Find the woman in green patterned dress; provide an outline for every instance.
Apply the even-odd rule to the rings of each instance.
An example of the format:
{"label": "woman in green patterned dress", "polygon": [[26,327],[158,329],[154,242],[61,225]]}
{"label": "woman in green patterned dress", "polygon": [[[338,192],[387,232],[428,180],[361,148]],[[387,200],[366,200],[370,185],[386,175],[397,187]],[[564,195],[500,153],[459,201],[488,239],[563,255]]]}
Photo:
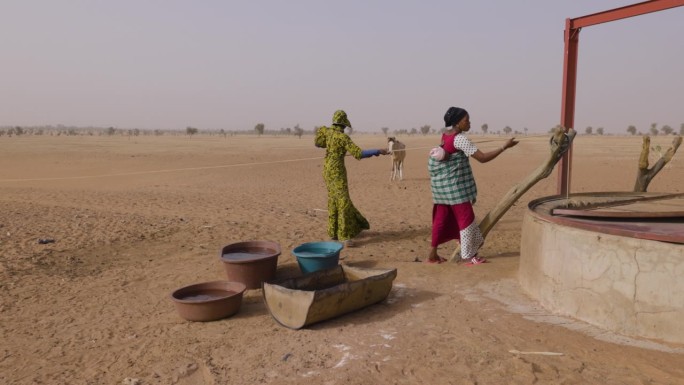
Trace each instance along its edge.
{"label": "woman in green patterned dress", "polygon": [[354,143],[348,135],[343,132],[346,127],[352,127],[345,112],[340,109],[334,113],[332,127],[320,127],[317,131],[315,137],[315,146],[326,149],[323,174],[328,194],[328,235],[334,240],[343,241],[348,248],[354,246],[351,240],[363,230],[370,228],[368,221],[354,206],[349,195],[346,169],[344,159],[347,152],[357,159],[388,154],[386,149],[363,150]]}

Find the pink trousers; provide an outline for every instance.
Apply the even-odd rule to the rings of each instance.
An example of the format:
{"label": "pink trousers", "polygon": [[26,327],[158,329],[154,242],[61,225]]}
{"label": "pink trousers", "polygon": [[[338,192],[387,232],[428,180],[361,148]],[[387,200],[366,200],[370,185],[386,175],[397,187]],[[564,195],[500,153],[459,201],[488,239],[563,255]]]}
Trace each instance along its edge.
{"label": "pink trousers", "polygon": [[461,204],[451,205],[437,204],[433,205],[432,226],[432,247],[436,247],[441,244],[453,240],[458,240],[461,244],[461,258],[466,259],[471,258],[476,255],[478,250],[484,241],[478,226],[475,222],[475,217],[471,202],[466,202]]}

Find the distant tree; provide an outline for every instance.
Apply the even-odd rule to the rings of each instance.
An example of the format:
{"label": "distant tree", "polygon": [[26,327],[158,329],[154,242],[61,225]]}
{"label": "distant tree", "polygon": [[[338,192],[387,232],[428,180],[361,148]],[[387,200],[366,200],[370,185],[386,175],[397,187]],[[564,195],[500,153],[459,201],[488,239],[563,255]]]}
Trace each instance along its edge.
{"label": "distant tree", "polygon": [[116,129],[114,127],[110,127],[106,129],[106,134],[110,136],[114,135],[116,133]]}
{"label": "distant tree", "polygon": [[512,128],[510,126],[506,126],[505,128],[504,126],[503,132],[506,134],[510,134],[512,132]]}
{"label": "distant tree", "polygon": [[[386,137],[387,135],[387,134],[389,130],[389,128],[387,127],[382,127],[381,130]],[[684,123],[683,126],[684,128]]]}
{"label": "distant tree", "polygon": [[484,132],[482,133],[486,135],[488,131],[488,123],[487,125],[486,123],[481,126],[481,130]]}
{"label": "distant tree", "polygon": [[650,128],[650,132],[653,136],[657,136],[659,132],[659,130],[657,128],[657,123],[652,123]]}
{"label": "distant tree", "polygon": [[414,135],[418,133],[418,130],[414,127],[415,128],[411,128],[410,133],[410,135]]}
{"label": "distant tree", "polygon": [[420,127],[420,131],[423,135],[427,135],[430,131],[431,126],[429,125],[424,125]]}
{"label": "distant tree", "polygon": [[603,127],[599,127],[596,129],[596,133],[599,135],[603,135],[604,134],[604,130]]}
{"label": "distant tree", "polygon": [[585,129],[585,133],[588,135],[591,135],[593,132],[593,128],[590,126],[589,126]]}
{"label": "distant tree", "polygon": [[524,133],[526,136],[528,132],[528,128],[526,126],[524,129]]}
{"label": "distant tree", "polygon": [[627,132],[631,134],[631,135],[635,135],[637,131],[636,127],[634,125],[630,125],[627,129]]}
{"label": "distant tree", "polygon": [[263,123],[259,123],[255,125],[254,129],[258,136],[261,136],[264,132],[265,127]]}
{"label": "distant tree", "polygon": [[227,137],[227,134],[225,130],[224,129],[220,129],[219,134],[225,138]]}
{"label": "distant tree", "polygon": [[664,125],[660,130],[665,135],[669,135],[674,132],[674,129],[668,125]]}
{"label": "distant tree", "polygon": [[133,135],[135,136],[139,136],[140,134],[140,129],[136,128],[134,129],[133,130]]}
{"label": "distant tree", "polygon": [[163,135],[163,131],[159,129],[155,129],[154,132],[155,136],[159,136]]}
{"label": "distant tree", "polygon": [[25,133],[21,126],[16,126],[14,129],[14,133],[16,136],[20,136]]}
{"label": "distant tree", "polygon": [[192,138],[193,135],[198,133],[198,129],[193,127],[188,126],[187,128],[186,126],[186,134],[190,136]]}
{"label": "distant tree", "polygon": [[684,124],[683,122],[680,126],[679,134],[683,136],[684,136]]}
{"label": "distant tree", "polygon": [[301,137],[303,134],[304,130],[297,124],[294,128],[294,135],[301,139]]}

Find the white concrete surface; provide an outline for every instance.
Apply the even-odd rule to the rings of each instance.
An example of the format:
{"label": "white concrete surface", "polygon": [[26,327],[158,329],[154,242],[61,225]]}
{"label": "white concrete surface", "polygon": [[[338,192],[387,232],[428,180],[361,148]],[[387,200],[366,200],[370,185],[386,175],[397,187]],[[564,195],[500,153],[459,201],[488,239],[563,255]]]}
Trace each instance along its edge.
{"label": "white concrete surface", "polygon": [[528,211],[524,217],[521,241],[521,256],[518,277],[521,287],[546,308],[554,313],[575,318],[623,335],[649,338],[674,343],[684,343],[684,245],[604,234],[551,223],[539,217],[532,211]]}

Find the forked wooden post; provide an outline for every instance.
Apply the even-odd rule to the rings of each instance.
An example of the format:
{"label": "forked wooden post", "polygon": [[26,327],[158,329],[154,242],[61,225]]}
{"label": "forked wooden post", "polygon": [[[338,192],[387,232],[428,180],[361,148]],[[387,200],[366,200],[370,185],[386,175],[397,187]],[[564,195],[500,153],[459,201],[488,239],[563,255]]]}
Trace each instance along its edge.
{"label": "forked wooden post", "polygon": [[672,146],[658,160],[651,169],[648,168],[649,164],[648,160],[650,149],[650,136],[643,136],[642,149],[638,166],[638,171],[633,192],[646,192],[651,181],[664,166],[671,161],[682,142],[682,136],[677,136],[673,139]]}
{"label": "forked wooden post", "polygon": [[[488,233],[499,220],[521,196],[538,182],[551,174],[556,164],[570,147],[576,133],[571,127],[566,133],[565,128],[558,126],[550,139],[550,153],[546,161],[520,183],[511,188],[493,209],[489,211],[479,224],[480,231],[485,239]],[[460,247],[459,245],[451,256],[452,261],[460,259]]]}

